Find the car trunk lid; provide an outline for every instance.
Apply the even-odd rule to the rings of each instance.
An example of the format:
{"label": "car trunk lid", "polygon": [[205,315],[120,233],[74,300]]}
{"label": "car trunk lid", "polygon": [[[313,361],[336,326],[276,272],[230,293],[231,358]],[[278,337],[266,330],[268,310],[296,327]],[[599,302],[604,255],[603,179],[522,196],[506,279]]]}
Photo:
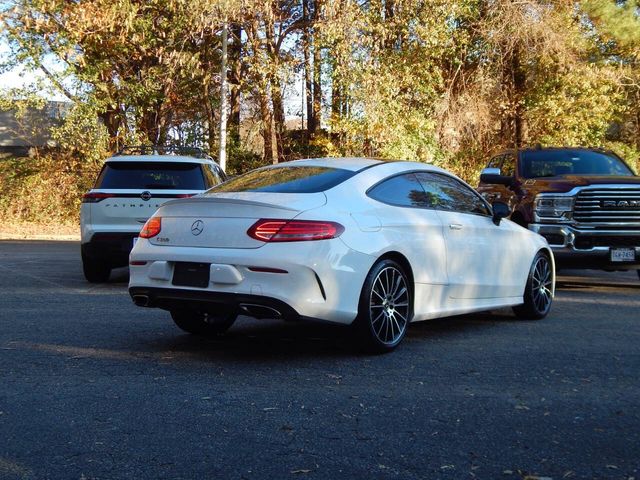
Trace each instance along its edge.
{"label": "car trunk lid", "polygon": [[162,220],[161,232],[150,240],[153,245],[222,248],[258,248],[266,243],[248,236],[247,231],[258,219],[292,219],[304,211],[319,207],[326,203],[325,193],[306,193],[302,194],[254,192],[238,192],[232,193],[209,194],[182,200],[172,201],[164,205],[158,213]]}

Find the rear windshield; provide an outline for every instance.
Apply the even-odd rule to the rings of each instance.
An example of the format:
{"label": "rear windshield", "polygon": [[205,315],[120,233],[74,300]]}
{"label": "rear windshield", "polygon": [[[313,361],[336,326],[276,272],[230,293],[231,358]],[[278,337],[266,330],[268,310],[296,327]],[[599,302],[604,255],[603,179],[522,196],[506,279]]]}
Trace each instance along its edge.
{"label": "rear windshield", "polygon": [[287,193],[313,193],[325,191],[352,177],[356,172],[348,170],[325,167],[295,166],[270,168],[255,170],[230,180],[209,190],[210,193],[231,192],[264,192]]}
{"label": "rear windshield", "polygon": [[609,175],[632,176],[633,172],[617,157],[605,153],[586,150],[552,150],[526,151],[522,152],[521,173],[524,178],[552,177],[566,175]]}
{"label": "rear windshield", "polygon": [[108,162],[103,168],[96,182],[96,188],[107,189],[163,189],[186,190],[206,190],[204,179],[200,163],[193,163],[143,162]]}

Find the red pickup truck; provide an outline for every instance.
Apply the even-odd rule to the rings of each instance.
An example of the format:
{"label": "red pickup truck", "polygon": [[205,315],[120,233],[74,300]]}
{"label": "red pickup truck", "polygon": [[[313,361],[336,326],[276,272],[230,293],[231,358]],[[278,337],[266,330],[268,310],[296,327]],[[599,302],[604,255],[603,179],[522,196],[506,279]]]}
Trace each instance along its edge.
{"label": "red pickup truck", "polygon": [[557,263],[561,267],[613,270],[637,270],[640,277],[640,179],[622,159],[611,151],[587,148],[538,148],[507,150],[493,157],[481,174],[478,190],[490,203],[497,201],[507,203],[511,210],[511,220],[545,237],[552,248]]}

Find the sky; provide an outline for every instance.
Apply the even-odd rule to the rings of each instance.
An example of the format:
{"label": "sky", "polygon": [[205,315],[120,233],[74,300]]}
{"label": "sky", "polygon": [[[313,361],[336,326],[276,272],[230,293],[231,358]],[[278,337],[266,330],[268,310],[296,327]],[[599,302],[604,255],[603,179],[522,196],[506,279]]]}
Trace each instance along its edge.
{"label": "sky", "polygon": [[[30,85],[35,84],[40,80],[46,81],[46,76],[40,71],[30,71],[22,67],[16,67],[8,71],[0,74],[0,90],[24,87]],[[10,58],[10,49],[4,38],[0,37],[0,65],[6,63]],[[46,99],[62,101],[68,100],[63,94],[54,92],[54,93],[49,92],[45,89],[40,92]],[[47,62],[46,66],[51,69],[56,69],[55,62]]]}

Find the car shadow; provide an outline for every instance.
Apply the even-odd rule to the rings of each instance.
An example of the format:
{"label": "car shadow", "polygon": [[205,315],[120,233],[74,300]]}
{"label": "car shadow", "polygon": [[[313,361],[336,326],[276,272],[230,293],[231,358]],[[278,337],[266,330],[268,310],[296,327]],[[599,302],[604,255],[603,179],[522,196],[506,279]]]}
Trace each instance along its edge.
{"label": "car shadow", "polygon": [[[255,320],[242,316],[226,334],[214,337],[201,337],[187,334],[175,329],[175,335],[163,336],[148,343],[145,349],[160,354],[169,352],[200,360],[228,359],[249,361],[284,358],[289,360],[316,357],[351,358],[371,355],[359,348],[351,327],[311,322],[286,322],[275,320]],[[409,351],[418,346],[420,342],[434,342],[466,336],[475,331],[496,328],[502,323],[516,318],[502,311],[457,316],[413,323],[410,327],[402,344],[396,352]]]}

